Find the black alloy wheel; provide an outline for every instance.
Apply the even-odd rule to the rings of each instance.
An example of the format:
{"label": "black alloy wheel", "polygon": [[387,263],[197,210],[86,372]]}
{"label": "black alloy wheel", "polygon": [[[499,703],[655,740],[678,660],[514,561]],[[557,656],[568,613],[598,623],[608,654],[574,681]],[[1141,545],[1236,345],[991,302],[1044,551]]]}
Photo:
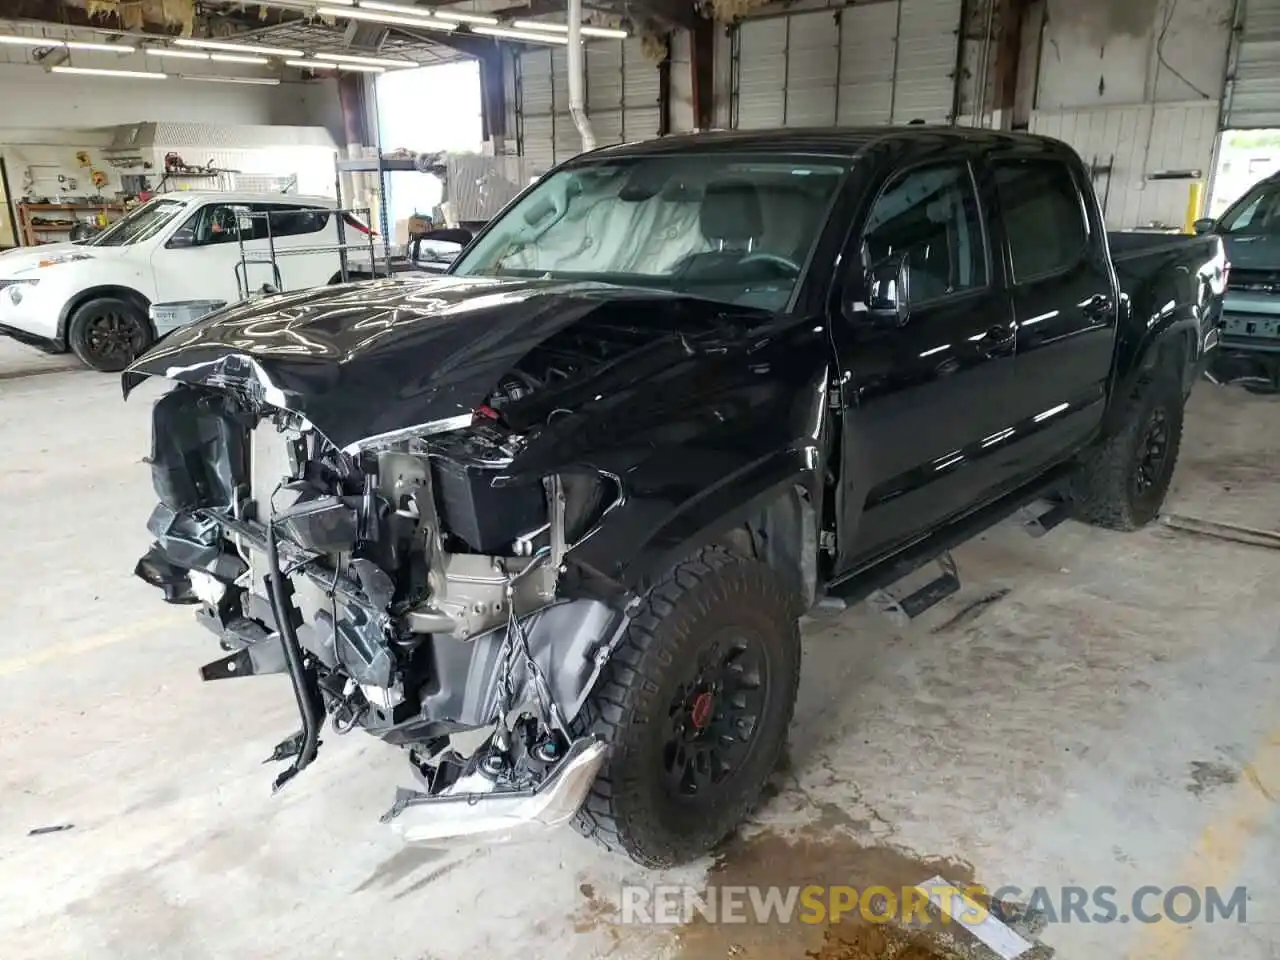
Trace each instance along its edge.
{"label": "black alloy wheel", "polygon": [[768,565],[710,544],[671,569],[644,595],[600,680],[574,722],[577,735],[593,735],[609,745],[609,755],[575,821],[579,830],[610,850],[623,852],[648,868],[688,863],[712,850],[750,814],[780,756],[794,707],[800,670],[799,602]]}
{"label": "black alloy wheel", "polygon": [[680,685],[669,706],[663,753],[663,763],[669,792],[677,798],[707,799],[739,769],[751,750],[768,695],[768,661],[760,641],[740,635],[713,640],[700,654],[687,682]]}
{"label": "black alloy wheel", "polygon": [[79,359],[93,369],[105,372],[116,372],[122,370],[142,353],[151,343],[151,330],[145,315],[138,305],[117,297],[104,297],[89,301],[75,310],[68,324],[68,344]]}

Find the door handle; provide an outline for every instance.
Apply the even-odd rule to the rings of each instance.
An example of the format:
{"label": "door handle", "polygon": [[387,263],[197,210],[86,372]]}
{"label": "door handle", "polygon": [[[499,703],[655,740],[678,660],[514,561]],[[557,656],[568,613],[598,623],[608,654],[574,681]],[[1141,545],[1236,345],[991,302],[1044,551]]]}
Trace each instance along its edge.
{"label": "door handle", "polygon": [[1103,294],[1095,294],[1080,305],[1082,312],[1087,316],[1094,318],[1112,311],[1113,305],[1111,298]]}
{"label": "door handle", "polygon": [[994,325],[987,330],[978,340],[979,345],[985,350],[993,350],[1013,341],[1015,335],[1013,327],[1002,325]]}

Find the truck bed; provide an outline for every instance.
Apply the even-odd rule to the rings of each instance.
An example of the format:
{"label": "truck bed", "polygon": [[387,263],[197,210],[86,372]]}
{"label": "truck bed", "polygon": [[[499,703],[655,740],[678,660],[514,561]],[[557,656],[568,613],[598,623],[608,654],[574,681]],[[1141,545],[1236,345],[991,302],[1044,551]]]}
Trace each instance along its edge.
{"label": "truck bed", "polygon": [[1215,239],[1207,236],[1194,236],[1183,234],[1174,234],[1157,231],[1108,231],[1107,236],[1113,262],[1119,263],[1137,258],[1164,252],[1184,251],[1189,252],[1199,246],[1204,246],[1207,251],[1211,249]]}

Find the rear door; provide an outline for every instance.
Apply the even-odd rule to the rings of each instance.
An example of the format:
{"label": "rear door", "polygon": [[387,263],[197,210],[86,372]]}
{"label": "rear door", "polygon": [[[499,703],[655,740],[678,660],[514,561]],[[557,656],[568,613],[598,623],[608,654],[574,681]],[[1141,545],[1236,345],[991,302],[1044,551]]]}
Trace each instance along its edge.
{"label": "rear door", "polygon": [[1029,477],[1076,450],[1100,424],[1104,412],[1114,350],[1117,317],[1116,284],[1102,224],[1078,177],[1078,169],[1060,156],[1040,154],[1032,156],[1005,155],[991,160],[986,171],[999,208],[996,231],[1003,234],[1012,310],[1017,327],[1015,383],[1010,411],[1009,466],[1020,476]]}
{"label": "rear door", "polygon": [[254,205],[255,212],[267,215],[256,218],[264,231],[269,224],[268,248],[273,248],[282,291],[295,291],[326,284],[339,270],[338,254],[334,248],[337,242],[337,233],[333,213],[321,207],[288,203],[261,203]]}
{"label": "rear door", "polygon": [[842,567],[858,567],[950,517],[978,505],[1003,484],[983,443],[1006,426],[1015,350],[1012,322],[998,264],[992,257],[969,163],[961,160],[911,168],[888,180],[871,206],[863,232],[843,258],[866,268],[895,255],[908,255],[910,315],[902,327],[872,322],[868,314],[837,317],[833,329],[845,384]]}

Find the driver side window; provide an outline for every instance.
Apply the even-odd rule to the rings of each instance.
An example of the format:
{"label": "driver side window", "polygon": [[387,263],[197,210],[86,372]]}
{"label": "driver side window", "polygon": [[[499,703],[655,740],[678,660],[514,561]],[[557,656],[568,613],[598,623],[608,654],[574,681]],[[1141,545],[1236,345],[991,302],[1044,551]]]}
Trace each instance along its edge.
{"label": "driver side window", "polygon": [[242,232],[246,241],[254,238],[253,220],[247,216],[251,211],[247,205],[217,203],[206,205],[197,210],[175,233],[173,240],[180,242],[175,245],[204,246],[225,243],[237,243]]}
{"label": "driver side window", "polygon": [[863,239],[866,267],[871,267],[897,255],[906,254],[911,302],[918,304],[985,287],[989,281],[986,249],[973,182],[966,164],[948,164],[913,169],[889,182],[876,201],[868,217]]}

